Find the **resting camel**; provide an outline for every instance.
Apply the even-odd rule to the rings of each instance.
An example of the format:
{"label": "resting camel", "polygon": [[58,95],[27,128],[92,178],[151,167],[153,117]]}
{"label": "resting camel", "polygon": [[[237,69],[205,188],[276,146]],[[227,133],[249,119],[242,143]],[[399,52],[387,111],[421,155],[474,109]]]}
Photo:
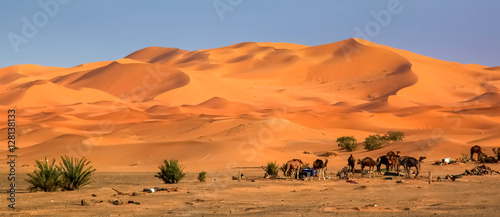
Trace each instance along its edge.
{"label": "resting camel", "polygon": [[325,176],[326,166],[327,168],[328,159],[325,159],[325,160],[324,164],[323,161],[319,159],[317,159],[313,164],[313,168],[315,171],[319,170],[317,174],[320,181],[321,179],[321,173],[323,176],[324,180],[326,180]]}
{"label": "resting camel", "polygon": [[482,154],[482,148],[480,146],[476,145],[472,147],[471,146],[470,153],[471,156],[470,157],[472,161],[474,161],[473,156],[474,153],[477,153],[478,157],[478,161],[479,160],[479,156],[481,152]]}
{"label": "resting camel", "polygon": [[405,169],[406,175],[408,177],[410,177],[410,171],[411,167],[415,167],[416,169],[416,173],[414,178],[416,178],[418,175],[420,171],[421,167],[421,162],[427,157],[420,157],[419,160],[416,159],[412,157],[408,157],[403,160],[403,165]]}
{"label": "resting camel", "polygon": [[355,166],[356,162],[354,156],[353,158],[352,153],[348,159],[348,165],[349,173],[350,171],[353,175],[355,171]]}
{"label": "resting camel", "polygon": [[303,162],[299,159],[291,159],[293,160],[289,160],[286,164],[286,167],[285,178],[288,178],[289,175],[291,179],[292,174],[295,172],[295,175],[298,180],[299,176],[299,172],[303,165]]}
{"label": "resting camel", "polygon": [[358,164],[361,164],[361,172],[363,177],[364,168],[367,166],[369,167],[369,173],[370,173],[369,177],[371,177],[372,172],[373,174],[373,169],[378,163],[379,162],[375,162],[372,158],[368,157],[367,157],[362,160],[358,159]]}
{"label": "resting camel", "polygon": [[384,155],[377,158],[377,173],[380,174],[381,174],[381,169],[380,169],[382,164],[386,165],[386,171],[389,171],[389,168],[393,166],[394,165],[393,158],[393,157],[390,158]]}

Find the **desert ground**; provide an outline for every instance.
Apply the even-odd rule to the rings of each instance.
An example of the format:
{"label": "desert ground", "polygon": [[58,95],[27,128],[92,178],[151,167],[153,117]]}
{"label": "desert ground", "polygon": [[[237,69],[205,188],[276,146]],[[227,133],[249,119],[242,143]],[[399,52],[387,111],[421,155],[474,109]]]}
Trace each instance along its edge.
{"label": "desert ground", "polygon": [[[304,181],[300,180],[268,179],[263,178],[264,171],[259,168],[235,168],[231,170],[207,173],[207,180],[204,184],[195,179],[197,174],[189,173],[183,181],[177,184],[164,184],[154,177],[155,172],[99,172],[95,174],[91,184],[77,191],[63,191],[48,193],[43,192],[29,193],[23,189],[17,194],[18,208],[14,212],[5,206],[0,209],[1,215],[16,214],[21,216],[44,215],[72,216],[76,215],[101,216],[222,216],[230,215],[271,216],[428,216],[499,216],[500,191],[497,190],[500,183],[500,175],[487,176],[465,176],[455,181],[450,180],[428,183],[427,174],[431,170],[435,181],[438,175],[443,178],[448,174],[459,174],[477,165],[476,163],[440,166],[423,164],[423,176],[416,179],[406,179],[402,177],[395,177],[391,180],[386,180],[381,174],[371,178],[366,177],[362,178],[357,174],[351,179],[358,181],[358,184],[352,184],[331,175],[333,179],[321,180],[314,179]],[[155,187],[172,189],[177,187],[178,191],[145,193],[142,189]],[[246,176],[240,182],[231,179],[230,175],[236,175],[238,170]],[[121,199],[126,204],[114,205],[107,201]],[[113,188],[123,193],[140,193],[136,196],[119,195]],[[500,164],[486,164],[494,169],[500,170]],[[21,189],[27,187],[27,183],[19,182]],[[81,206],[82,199],[88,202],[89,206]],[[139,204],[128,204],[128,200],[141,203]],[[332,166],[329,172],[338,169]],[[4,187],[6,178],[0,183]],[[395,183],[402,179],[404,183]]]}
{"label": "desert ground", "polygon": [[[494,214],[497,210],[493,204],[497,203],[499,177],[465,177],[456,182],[426,184],[425,177],[430,170],[439,175],[461,173],[474,165],[431,166],[432,162],[446,158],[456,159],[469,152],[471,146],[480,145],[486,155],[493,156],[492,148],[500,147],[500,68],[444,61],[358,39],[351,39],[318,46],[308,46],[288,43],[246,42],[219,48],[191,51],[174,48],[152,47],[141,49],[118,60],[87,63],[68,68],[33,65],[16,65],[0,69],[0,115],[0,152],[1,160],[7,161],[7,110],[16,109],[16,146],[18,177],[33,171],[35,161],[66,156],[88,157],[97,171],[92,184],[77,192],[35,193],[19,193],[19,213],[48,215],[56,210],[61,213],[84,210],[81,214],[112,215],[120,213],[128,215],[128,209],[138,211],[138,215],[168,213],[179,215],[269,214],[312,215],[324,212],[342,215],[448,215]],[[377,178],[371,179],[363,178],[358,185],[333,180],[311,181],[267,180],[259,167],[270,161],[283,163],[296,157],[310,163],[317,159],[329,159],[329,172],[336,172],[346,165],[350,153],[340,149],[335,141],[340,136],[354,136],[360,144],[368,135],[383,134],[389,131],[405,132],[404,140],[387,144],[378,150],[366,151],[361,144],[352,154],[357,158],[382,156],[389,151],[401,151],[401,155],[426,158],[421,180],[411,180],[403,185]],[[162,192],[137,196],[142,205],[125,205],[116,207],[106,202],[88,207],[79,207],[78,202],[94,193],[105,202],[113,196],[112,186],[122,191],[140,191],[147,186],[165,186],[152,176],[164,159],[178,159],[189,176],[178,185],[179,192]],[[229,180],[236,168],[246,168],[243,172],[250,178],[239,183]],[[195,176],[199,171],[207,171],[211,179],[206,183],[197,183]],[[1,164],[0,173],[8,173],[8,165]],[[28,184],[20,178],[20,191]],[[364,207],[371,203],[377,203],[378,207]],[[2,178],[2,190],[8,182]],[[353,190],[360,186],[366,186],[365,190]],[[328,158],[322,155],[327,152],[333,153]]]}

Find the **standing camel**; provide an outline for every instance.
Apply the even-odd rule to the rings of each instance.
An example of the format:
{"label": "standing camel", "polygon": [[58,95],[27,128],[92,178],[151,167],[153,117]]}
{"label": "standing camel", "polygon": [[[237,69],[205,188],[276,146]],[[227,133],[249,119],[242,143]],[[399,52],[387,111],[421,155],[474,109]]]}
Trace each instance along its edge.
{"label": "standing camel", "polygon": [[350,171],[353,175],[355,171],[355,165],[356,161],[354,157],[352,155],[352,153],[348,159],[349,173]]}
{"label": "standing camel", "polygon": [[500,161],[500,147],[495,150],[495,148],[493,148],[493,152],[494,152],[497,159],[498,160]]}
{"label": "standing camel", "polygon": [[285,178],[289,178],[288,177],[290,174],[290,179],[293,174],[295,171],[295,175],[298,180],[299,176],[299,172],[301,169],[303,165],[303,162],[299,159],[291,159],[293,160],[289,160],[286,164],[286,167]]}
{"label": "standing camel", "polygon": [[403,160],[402,165],[404,166],[406,175],[408,177],[410,177],[410,171],[411,167],[415,167],[416,169],[416,173],[414,178],[416,178],[418,175],[420,171],[421,167],[421,162],[427,157],[420,157],[419,160],[416,159],[412,157],[408,157]]}
{"label": "standing camel", "polygon": [[328,161],[326,158],[324,164],[323,161],[319,159],[317,159],[313,164],[313,168],[315,171],[319,170],[317,174],[320,181],[321,179],[321,173],[323,176],[324,180],[326,180],[326,178],[325,173]]}
{"label": "standing camel", "polygon": [[370,178],[373,173],[373,168],[379,163],[370,158],[371,157],[367,157],[362,160],[358,159],[358,164],[361,164],[361,172],[363,177],[364,168],[367,166],[369,167],[369,176]]}
{"label": "standing camel", "polygon": [[386,172],[388,172],[390,167],[393,167],[394,163],[393,161],[393,157],[390,158],[384,155],[382,156],[380,156],[377,160],[377,173],[380,174],[381,174],[381,169],[380,169],[382,164],[386,165]]}
{"label": "standing camel", "polygon": [[472,161],[474,161],[473,156],[474,153],[477,153],[478,160],[479,160],[479,156],[481,152],[482,154],[482,148],[480,146],[476,145],[472,147],[471,146],[470,153],[470,157]]}

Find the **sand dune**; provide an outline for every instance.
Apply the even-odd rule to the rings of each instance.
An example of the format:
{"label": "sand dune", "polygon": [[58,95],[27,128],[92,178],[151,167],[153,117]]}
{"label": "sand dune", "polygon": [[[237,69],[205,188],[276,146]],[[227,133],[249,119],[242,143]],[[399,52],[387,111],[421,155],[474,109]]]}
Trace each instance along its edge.
{"label": "sand dune", "polygon": [[[500,123],[500,68],[448,62],[358,39],[349,39],[339,42],[316,46],[308,46],[288,43],[246,42],[219,48],[190,51],[174,48],[150,47],[135,52],[119,60],[88,63],[68,68],[21,65],[0,69],[0,111],[17,108],[21,159],[30,160],[67,154],[86,155],[101,168],[121,166],[136,166],[153,169],[165,158],[178,158],[185,164],[187,170],[226,168],[230,165],[259,166],[270,160],[285,161],[291,158],[300,158],[311,162],[325,152],[335,151],[339,155],[330,157],[332,164],[342,167],[349,154],[338,148],[335,141],[336,137],[353,135],[361,143],[366,136],[389,131],[404,131],[407,136],[405,140],[385,146],[379,150],[368,152],[361,148],[353,153],[358,157],[367,156],[377,157],[391,150],[400,150],[406,155],[426,155],[430,160],[445,157],[457,157],[476,144],[488,147],[498,146]],[[6,127],[6,118],[2,116],[0,123]],[[4,126],[0,131],[4,136],[6,131]]]}

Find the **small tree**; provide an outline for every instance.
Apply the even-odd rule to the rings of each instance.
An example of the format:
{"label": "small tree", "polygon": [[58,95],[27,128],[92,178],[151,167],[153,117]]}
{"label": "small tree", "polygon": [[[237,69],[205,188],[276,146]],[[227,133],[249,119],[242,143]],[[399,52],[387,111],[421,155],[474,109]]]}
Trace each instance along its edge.
{"label": "small tree", "polygon": [[381,148],[382,146],[385,142],[385,138],[379,135],[371,135],[366,138],[365,137],[364,148],[367,150],[372,151],[370,150],[375,150]]}
{"label": "small tree", "polygon": [[198,176],[198,180],[201,182],[205,182],[206,177],[206,173],[207,172],[203,171],[199,173]]}
{"label": "small tree", "polygon": [[162,179],[165,183],[170,184],[178,183],[180,180],[184,178],[186,174],[184,173],[183,172],[183,168],[178,165],[178,160],[172,159],[170,161],[166,160],[164,160],[164,164],[159,166],[160,172],[159,171],[155,177]]}
{"label": "small tree", "polygon": [[390,131],[385,134],[384,138],[389,141],[400,141],[404,138],[405,134],[403,132],[399,131]]}
{"label": "small tree", "polygon": [[46,159],[42,162],[37,160],[36,163],[38,170],[36,170],[32,173],[27,174],[29,178],[25,180],[32,185],[28,188],[32,191],[41,190],[45,192],[51,192],[55,191],[60,187],[61,183],[61,174],[55,165],[55,158],[50,162]]}
{"label": "small tree", "polygon": [[57,167],[61,174],[61,185],[63,189],[68,190],[74,190],[78,189],[83,186],[89,184],[92,173],[96,171],[92,166],[87,166],[91,163],[85,157],[81,158],[75,158],[67,156],[63,156],[65,157],[61,157],[63,163]]}
{"label": "small tree", "polygon": [[278,174],[278,170],[279,170],[278,166],[276,162],[268,162],[267,165],[262,167],[265,172],[270,176],[272,177],[276,177]]}
{"label": "small tree", "polygon": [[352,136],[345,136],[337,138],[336,142],[338,142],[338,145],[340,148],[349,152],[351,152],[357,149],[358,144],[356,139]]}

